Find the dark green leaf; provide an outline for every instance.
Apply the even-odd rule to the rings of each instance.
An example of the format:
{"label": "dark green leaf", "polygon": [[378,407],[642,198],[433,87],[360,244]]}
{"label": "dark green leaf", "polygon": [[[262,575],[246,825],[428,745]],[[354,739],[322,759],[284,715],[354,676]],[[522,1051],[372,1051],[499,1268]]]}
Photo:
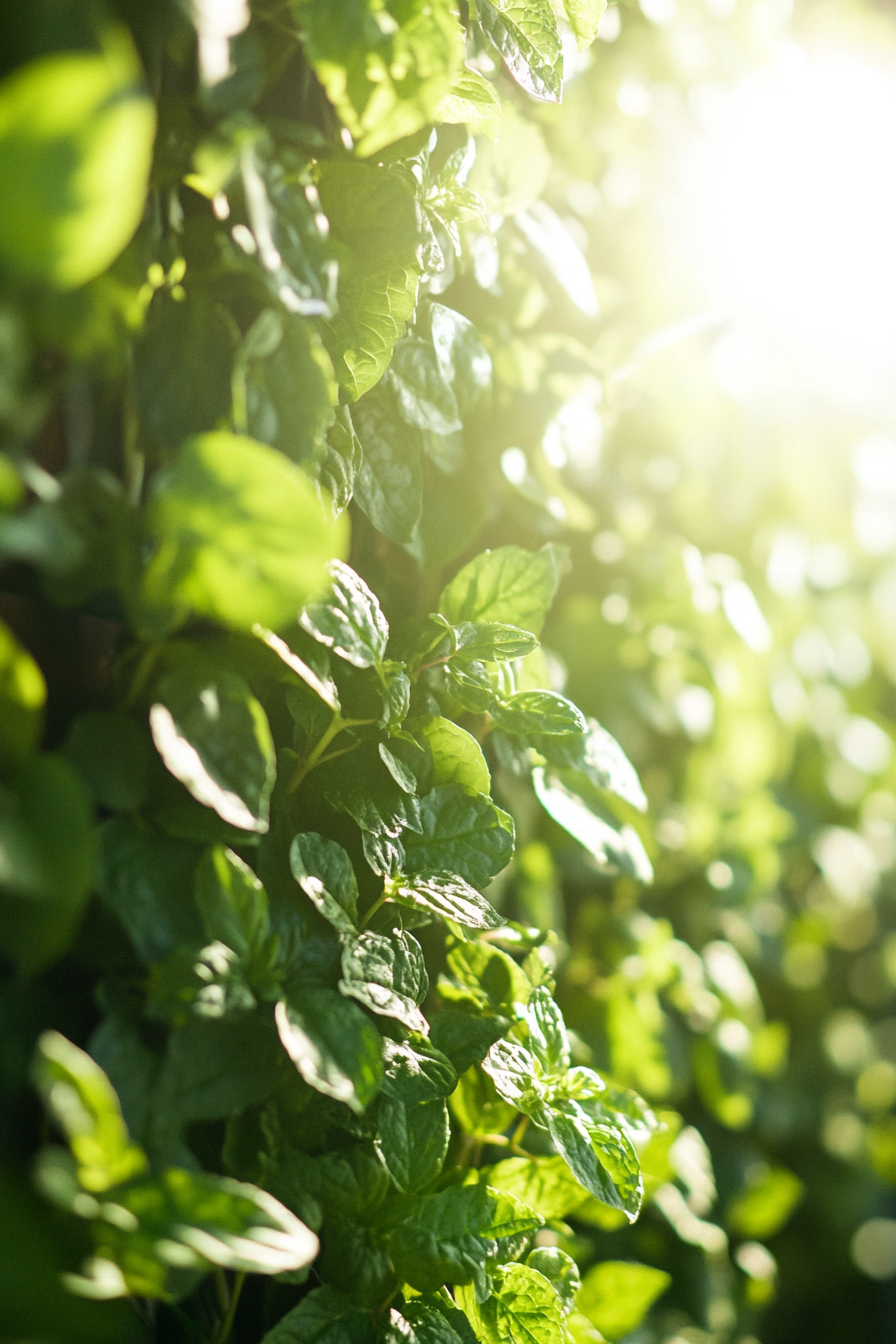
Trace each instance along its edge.
{"label": "dark green leaf", "polygon": [[297,462],[304,462],[323,450],[328,430],[333,422],[337,389],[330,358],[311,323],[298,316],[282,316],[274,310],[266,309],[247,333],[237,359],[237,371],[245,386],[246,412],[245,428],[254,439],[272,445]]}
{"label": "dark green leaf", "polygon": [[293,839],[290,851],[290,867],[296,880],[320,912],[341,934],[352,934],[356,931],[358,893],[357,882],[349,856],[340,845],[313,832],[298,835]]}
{"label": "dark green leaf", "polygon": [[394,389],[400,414],[411,425],[438,435],[447,435],[462,428],[456,397],[444,368],[431,344],[415,336],[409,336],[396,345],[388,374],[389,382]]}
{"label": "dark green leaf", "polygon": [[363,461],[355,481],[355,498],[376,528],[394,541],[406,542],[411,539],[422,509],[423,478],[421,460],[421,440],[417,430],[397,420],[393,394],[389,388],[377,388],[354,407],[353,419],[363,452]]}
{"label": "dark green leaf", "polygon": [[201,852],[195,844],[176,839],[152,835],[130,819],[121,818],[105,822],[100,831],[101,842],[99,888],[102,900],[121,922],[141,959],[149,963],[162,960],[181,942],[196,944],[202,939],[203,929],[193,898],[194,873]]}
{"label": "dark green leaf", "polygon": [[514,835],[512,819],[483,795],[470,795],[459,784],[438,786],[420,802],[422,835],[406,833],[403,838],[408,875],[451,872],[481,890],[509,861],[513,853]]}
{"label": "dark green leaf", "polygon": [[389,628],[377,599],[361,578],[348,565],[335,560],[329,567],[331,582],[329,589],[319,598],[307,604],[301,613],[300,624],[312,636],[346,661],[359,668],[372,667],[383,662],[389,633]]}
{"label": "dark green leaf", "polygon": [[491,385],[492,361],[474,325],[459,312],[433,301],[429,307],[430,337],[443,374],[452,387],[461,419],[466,419],[477,406]]}
{"label": "dark green leaf", "polygon": [[428,980],[422,950],[411,934],[398,930],[386,935],[368,932],[345,939],[342,955],[342,978],[339,988],[376,1013],[397,1019],[412,1031],[428,1034],[428,1024],[418,1006],[428,990]]}
{"label": "dark green leaf", "polygon": [[457,1082],[457,1075],[448,1058],[431,1045],[422,1040],[395,1042],[387,1039],[382,1042],[385,1073],[383,1091],[385,1095],[410,1107],[420,1103],[442,1099],[451,1093]]}
{"label": "dark green leaf", "polygon": [[371,1314],[354,1306],[350,1299],[327,1286],[314,1289],[263,1336],[262,1344],[374,1344],[374,1326]]}
{"label": "dark green leaf", "polygon": [[276,771],[273,743],[266,715],[241,675],[225,670],[214,670],[212,663],[190,661],[163,676],[155,689],[155,702],[150,709],[150,725],[155,745],[168,768],[200,803],[212,808],[226,822],[241,829],[261,833],[268,830],[269,802]]}
{"label": "dark green leaf", "polygon": [[192,1019],[172,1031],[156,1095],[154,1125],[160,1132],[191,1121],[225,1119],[235,1112],[265,1101],[288,1070],[277,1036],[268,1017],[256,1013],[245,1016],[215,1020]]}
{"label": "dark green leaf", "polygon": [[7,772],[0,794],[0,891],[4,909],[0,922],[0,948],[25,972],[37,971],[63,953],[74,934],[89,890],[95,851],[95,840],[89,798],[79,778],[65,760],[52,755],[27,756]]}
{"label": "dark green leaf", "polygon": [[[177,303],[167,292],[158,292],[150,308],[145,329],[134,348],[134,391],[142,422],[156,447],[170,455],[190,436],[216,430],[229,418],[231,406],[231,368],[234,356],[234,326],[210,289],[190,287],[186,297]],[[197,379],[196,368],[203,368],[203,376]]]}
{"label": "dark green leaf", "polygon": [[207,938],[220,940],[240,956],[249,957],[261,953],[270,934],[267,897],[264,888],[252,870],[232,851],[219,845],[206,852],[195,873],[195,895]]}
{"label": "dark green leaf", "polygon": [[557,588],[565,555],[563,548],[549,543],[535,553],[513,545],[484,552],[459,571],[442,593],[438,610],[455,625],[465,622],[496,622],[515,625],[538,636]]}
{"label": "dark green leaf", "polygon": [[475,1064],[481,1063],[493,1044],[508,1032],[511,1022],[505,1017],[482,1017],[452,1009],[448,1009],[432,1015],[430,1026],[430,1037],[434,1046],[449,1058],[459,1075],[464,1073]]}
{"label": "dark green leaf", "polygon": [[64,754],[83,777],[98,805],[114,811],[132,811],[145,801],[149,786],[152,747],[144,727],[124,715],[88,711],[74,720],[63,747]]}
{"label": "dark green leaf", "polygon": [[288,986],[286,999],[277,1004],[276,1021],[282,1043],[305,1081],[317,1090],[347,1105],[358,1114],[362,1113],[379,1089],[383,1077],[382,1043],[377,1032],[359,1007],[335,990],[307,988],[295,980]]}
{"label": "dark green leaf", "polygon": [[319,461],[318,472],[320,483],[327,492],[330,507],[336,516],[346,509],[352,498],[355,480],[363,460],[362,450],[347,405],[336,409],[335,418],[327,434],[325,448]]}
{"label": "dark green leaf", "polygon": [[450,1134],[448,1111],[444,1100],[435,1100],[410,1106],[384,1095],[380,1102],[375,1147],[394,1184],[400,1191],[413,1194],[433,1183],[439,1175],[447,1152]]}
{"label": "dark green leaf", "polygon": [[475,1279],[483,1282],[485,1261],[495,1249],[495,1243],[486,1234],[496,1202],[482,1184],[464,1186],[451,1186],[437,1194],[420,1199],[413,1217],[397,1227],[390,1235],[389,1246],[398,1274],[420,1292],[435,1292],[445,1283],[456,1284],[469,1283]]}

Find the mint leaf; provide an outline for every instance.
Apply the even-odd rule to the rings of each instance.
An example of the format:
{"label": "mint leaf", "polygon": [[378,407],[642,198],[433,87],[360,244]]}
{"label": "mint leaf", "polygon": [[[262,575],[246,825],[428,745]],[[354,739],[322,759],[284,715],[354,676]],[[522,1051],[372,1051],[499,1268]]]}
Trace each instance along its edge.
{"label": "mint leaf", "polygon": [[269,803],[276,771],[273,743],[266,715],[241,675],[196,660],[165,675],[157,685],[149,717],[153,740],[167,768],[199,802],[213,809],[224,821],[240,829],[262,833],[268,830]]}
{"label": "mint leaf", "polygon": [[207,937],[219,940],[241,956],[248,957],[261,952],[270,932],[267,897],[264,888],[252,870],[232,851],[220,845],[206,852],[195,873],[195,896]]}
{"label": "mint leaf", "polygon": [[489,794],[491,786],[490,772],[480,745],[472,735],[449,719],[437,716],[426,716],[409,720],[405,726],[417,736],[424,739],[432,754],[432,782],[434,786],[457,784],[470,794]]}
{"label": "mint leaf", "polygon": [[606,0],[563,0],[563,7],[567,21],[580,51],[586,49],[598,35],[600,24],[607,7]]}
{"label": "mint leaf", "polygon": [[494,1240],[485,1234],[496,1202],[482,1184],[463,1186],[451,1186],[437,1194],[418,1200],[414,1214],[392,1231],[389,1237],[389,1247],[397,1273],[420,1292],[436,1292],[444,1283],[461,1284],[476,1280],[483,1283],[485,1262],[496,1248]]}
{"label": "mint leaf", "polygon": [[545,1246],[530,1251],[525,1262],[527,1267],[535,1270],[548,1280],[557,1293],[564,1316],[568,1316],[574,1308],[577,1293],[581,1285],[581,1278],[577,1264],[569,1255],[557,1247]]}
{"label": "mint leaf", "polygon": [[316,639],[353,666],[361,668],[372,667],[383,662],[389,633],[389,628],[376,597],[360,577],[347,565],[338,560],[328,566],[331,579],[330,588],[318,599],[306,604],[299,618],[301,626]]}
{"label": "mint leaf", "polygon": [[563,1156],[543,1158],[528,1158],[514,1157],[497,1163],[488,1174],[488,1185],[514,1196],[525,1205],[537,1211],[546,1221],[563,1220],[588,1198],[586,1192],[572,1174]]}
{"label": "mint leaf", "polygon": [[387,935],[365,932],[345,940],[342,955],[342,978],[338,988],[373,1011],[400,1021],[412,1031],[428,1034],[428,1024],[418,1006],[427,993],[428,981],[422,950],[414,938],[401,929]]}
{"label": "mint leaf", "polygon": [[315,1089],[345,1104],[359,1115],[379,1091],[383,1072],[381,1041],[377,1032],[359,1007],[333,989],[304,987],[300,981],[293,980],[287,987],[286,998],[276,1005],[275,1018],[281,1042],[303,1078]]}
{"label": "mint leaf", "polygon": [[619,825],[615,818],[606,819],[599,801],[595,800],[588,780],[578,772],[535,767],[532,772],[532,781],[537,797],[549,815],[589,852],[600,870],[609,873],[625,872],[648,884],[653,878],[652,866],[638,834],[630,824]]}
{"label": "mint leaf", "polygon": [[540,742],[537,737],[533,743],[552,767],[579,771],[596,788],[621,800],[643,813],[647,811],[647,800],[636,771],[616,739],[593,718],[588,718],[586,731],[580,736],[571,736],[566,739]]}
{"label": "mint leaf", "polygon": [[105,822],[100,829],[100,850],[98,885],[101,900],[123,926],[143,963],[161,961],[181,943],[198,945],[203,935],[203,928],[193,896],[194,875],[201,851],[196,845],[182,840],[151,834],[130,818],[118,818]]}
{"label": "mint leaf", "polygon": [[462,428],[457,401],[451,384],[432,344],[416,336],[409,336],[396,345],[388,374],[389,383],[395,391],[399,412],[408,424],[437,435],[448,435]]}
{"label": "mint leaf", "polygon": [[563,72],[562,46],[555,16],[549,0],[479,0],[477,15],[484,32],[502,56],[509,71],[520,86],[536,98],[559,103],[561,99]]}
{"label": "mint leaf", "polygon": [[443,591],[439,600],[439,611],[454,625],[464,622],[497,622],[518,626],[534,635],[539,634],[556,591],[565,555],[563,548],[549,543],[536,552],[530,552],[514,545],[484,552],[460,570]]}
{"label": "mint leaf", "polygon": [[476,623],[464,622],[452,630],[455,647],[453,662],[465,662],[473,660],[495,661],[522,658],[539,645],[534,635],[515,626],[494,622],[484,622]]}
{"label": "mint leaf", "polygon": [[[347,532],[344,520],[327,517],[308,476],[274,449],[238,435],[216,431],[186,441],[173,466],[155,476],[147,509],[147,528],[155,550],[142,579],[142,608],[138,618],[149,634],[166,633],[193,612],[247,631],[256,623],[275,629],[287,622],[323,579],[325,562],[346,548]],[[301,548],[294,543],[299,532],[303,538]]]}
{"label": "mint leaf", "polygon": [[471,1288],[461,1288],[457,1294],[458,1300],[482,1344],[563,1344],[564,1336],[562,1307],[554,1286],[534,1269],[520,1264],[505,1265],[494,1277],[492,1295],[481,1304]]}
{"label": "mint leaf", "polygon": [[436,915],[474,929],[485,929],[501,927],[502,919],[486,899],[458,875],[444,872],[440,873],[420,873],[410,878],[394,877],[387,881],[386,891],[389,899],[402,906],[430,911]]}
{"label": "mint leaf", "polygon": [[407,542],[411,540],[423,507],[422,445],[418,431],[397,418],[391,389],[379,386],[354,407],[354,421],[363,452],[363,459],[355,481],[355,495],[357,502],[377,529],[394,541]]}
{"label": "mint leaf", "polygon": [[412,1041],[397,1042],[385,1039],[383,1043],[384,1070],[383,1093],[390,1098],[409,1106],[446,1097],[452,1092],[457,1083],[457,1074],[449,1059],[431,1044],[420,1039]]}
{"label": "mint leaf", "polygon": [[501,1017],[480,1017],[473,1014],[451,1009],[447,1009],[432,1015],[430,1026],[430,1038],[434,1046],[448,1057],[459,1075],[464,1073],[474,1065],[482,1062],[492,1045],[506,1033],[511,1024],[508,1019]]}
{"label": "mint leaf", "polygon": [[293,876],[318,910],[341,934],[352,934],[356,931],[358,893],[357,882],[349,856],[339,844],[313,832],[295,835],[290,848],[290,866]]}
{"label": "mint leaf", "polygon": [[102,1193],[141,1174],[147,1167],[146,1156],[140,1147],[132,1142],[122,1117],[118,1099],[105,1074],[89,1056],[56,1031],[47,1031],[39,1037],[34,1072],[35,1082],[65,1133],[76,1161],[78,1182],[84,1190]]}
{"label": "mint leaf", "polygon": [[630,1140],[621,1128],[605,1120],[592,1121],[574,1101],[552,1102],[545,1110],[552,1139],[578,1181],[601,1202],[624,1212],[629,1222],[636,1220],[643,1196],[643,1186],[638,1159]]}
{"label": "mint leaf", "polygon": [[380,1100],[375,1148],[397,1189],[406,1193],[416,1193],[435,1181],[440,1174],[447,1151],[450,1135],[448,1112],[444,1100],[435,1100],[410,1106],[385,1096]]}
{"label": "mint leaf", "polygon": [[528,1025],[528,1043],[545,1074],[566,1074],[570,1061],[569,1039],[561,1011],[546,987],[540,986],[532,991],[526,1010],[526,1017]]}
{"label": "mint leaf", "polygon": [[482,794],[470,795],[456,783],[437,787],[420,801],[421,834],[406,833],[403,838],[408,876],[447,872],[457,874],[469,885],[482,889],[509,861],[513,853],[514,833],[512,819]]}
{"label": "mint leaf", "polygon": [[518,1042],[510,1039],[496,1041],[483,1061],[482,1067],[491,1078],[500,1096],[517,1109],[539,1121],[543,1119],[544,1090],[539,1081],[539,1072],[534,1055]]}
{"label": "mint leaf", "polygon": [[371,1314],[353,1305],[350,1298],[325,1285],[311,1291],[269,1331],[263,1336],[262,1344],[374,1344],[374,1326]]}
{"label": "mint leaf", "polygon": [[502,120],[500,99],[495,89],[483,76],[473,69],[465,68],[456,79],[437,111],[435,120],[451,124],[467,124],[471,132],[484,134],[493,140],[500,134]]}
{"label": "mint leaf", "polygon": [[237,354],[234,381],[235,393],[245,398],[245,427],[254,439],[272,445],[294,461],[301,463],[313,457],[325,443],[328,429],[334,420],[337,386],[329,356],[312,324],[298,316],[282,314],[266,308],[249,329]]}
{"label": "mint leaf", "polygon": [[558,693],[546,690],[531,690],[516,693],[504,700],[496,700],[490,711],[495,723],[506,731],[518,734],[539,734],[563,736],[584,733],[587,725],[583,715],[573,703]]}

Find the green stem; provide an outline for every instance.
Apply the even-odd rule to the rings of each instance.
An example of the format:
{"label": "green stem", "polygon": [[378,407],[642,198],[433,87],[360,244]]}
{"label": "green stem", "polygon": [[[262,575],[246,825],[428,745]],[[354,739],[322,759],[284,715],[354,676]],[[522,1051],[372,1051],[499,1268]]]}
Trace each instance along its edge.
{"label": "green stem", "polygon": [[527,1115],[523,1115],[510,1140],[511,1147],[519,1148],[531,1118]]}
{"label": "green stem", "polygon": [[215,1344],[226,1344],[231,1332],[242,1289],[246,1276],[246,1271],[240,1271],[235,1278],[227,1310],[222,1320]]}
{"label": "green stem", "polygon": [[385,891],[380,897],[369,909],[360,924],[360,929],[365,928],[373,916],[381,907],[388,897]]}
{"label": "green stem", "polygon": [[336,709],[329,725],[308,755],[300,757],[288,786],[288,792],[295,792],[306,776],[320,763],[327,748],[340,732],[347,728],[375,723],[377,719],[344,719]]}

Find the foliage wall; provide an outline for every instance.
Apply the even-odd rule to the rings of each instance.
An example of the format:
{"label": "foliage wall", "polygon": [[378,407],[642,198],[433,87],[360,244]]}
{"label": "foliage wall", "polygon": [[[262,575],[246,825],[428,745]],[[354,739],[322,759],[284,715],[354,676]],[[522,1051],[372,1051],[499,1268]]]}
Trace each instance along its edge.
{"label": "foliage wall", "polygon": [[0,557],[0,1042],[0,1330],[4,1339],[456,1344],[884,1340],[893,1314],[880,1238],[896,1179],[896,921],[888,892],[896,823],[891,760],[893,572],[866,519],[881,506],[880,462],[855,416],[752,416],[712,389],[701,342],[664,362],[643,338],[678,313],[676,286],[649,245],[653,183],[693,86],[719,70],[731,78],[786,30],[788,17],[766,2],[738,12],[610,10],[593,1],[317,0],[80,5],[47,1],[0,17]]}

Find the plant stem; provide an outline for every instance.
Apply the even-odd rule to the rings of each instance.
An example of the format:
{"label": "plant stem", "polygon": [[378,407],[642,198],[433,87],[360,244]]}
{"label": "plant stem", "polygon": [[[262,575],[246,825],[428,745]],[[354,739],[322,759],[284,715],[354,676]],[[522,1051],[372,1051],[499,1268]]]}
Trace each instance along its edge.
{"label": "plant stem", "polygon": [[[329,725],[308,755],[300,757],[288,786],[288,792],[295,792],[306,776],[320,763],[327,748],[340,732],[347,728],[375,723],[377,719],[344,719],[338,710],[335,710]],[[341,751],[333,755],[342,755]]]}
{"label": "plant stem", "polygon": [[231,1332],[242,1289],[246,1276],[246,1271],[240,1271],[235,1278],[227,1309],[222,1320],[215,1344],[226,1344]]}
{"label": "plant stem", "polygon": [[360,924],[360,929],[365,928],[375,913],[377,912],[387,899],[387,893],[384,891],[377,901],[370,907]]}
{"label": "plant stem", "polygon": [[531,1118],[527,1115],[523,1115],[510,1140],[511,1147],[519,1148]]}

